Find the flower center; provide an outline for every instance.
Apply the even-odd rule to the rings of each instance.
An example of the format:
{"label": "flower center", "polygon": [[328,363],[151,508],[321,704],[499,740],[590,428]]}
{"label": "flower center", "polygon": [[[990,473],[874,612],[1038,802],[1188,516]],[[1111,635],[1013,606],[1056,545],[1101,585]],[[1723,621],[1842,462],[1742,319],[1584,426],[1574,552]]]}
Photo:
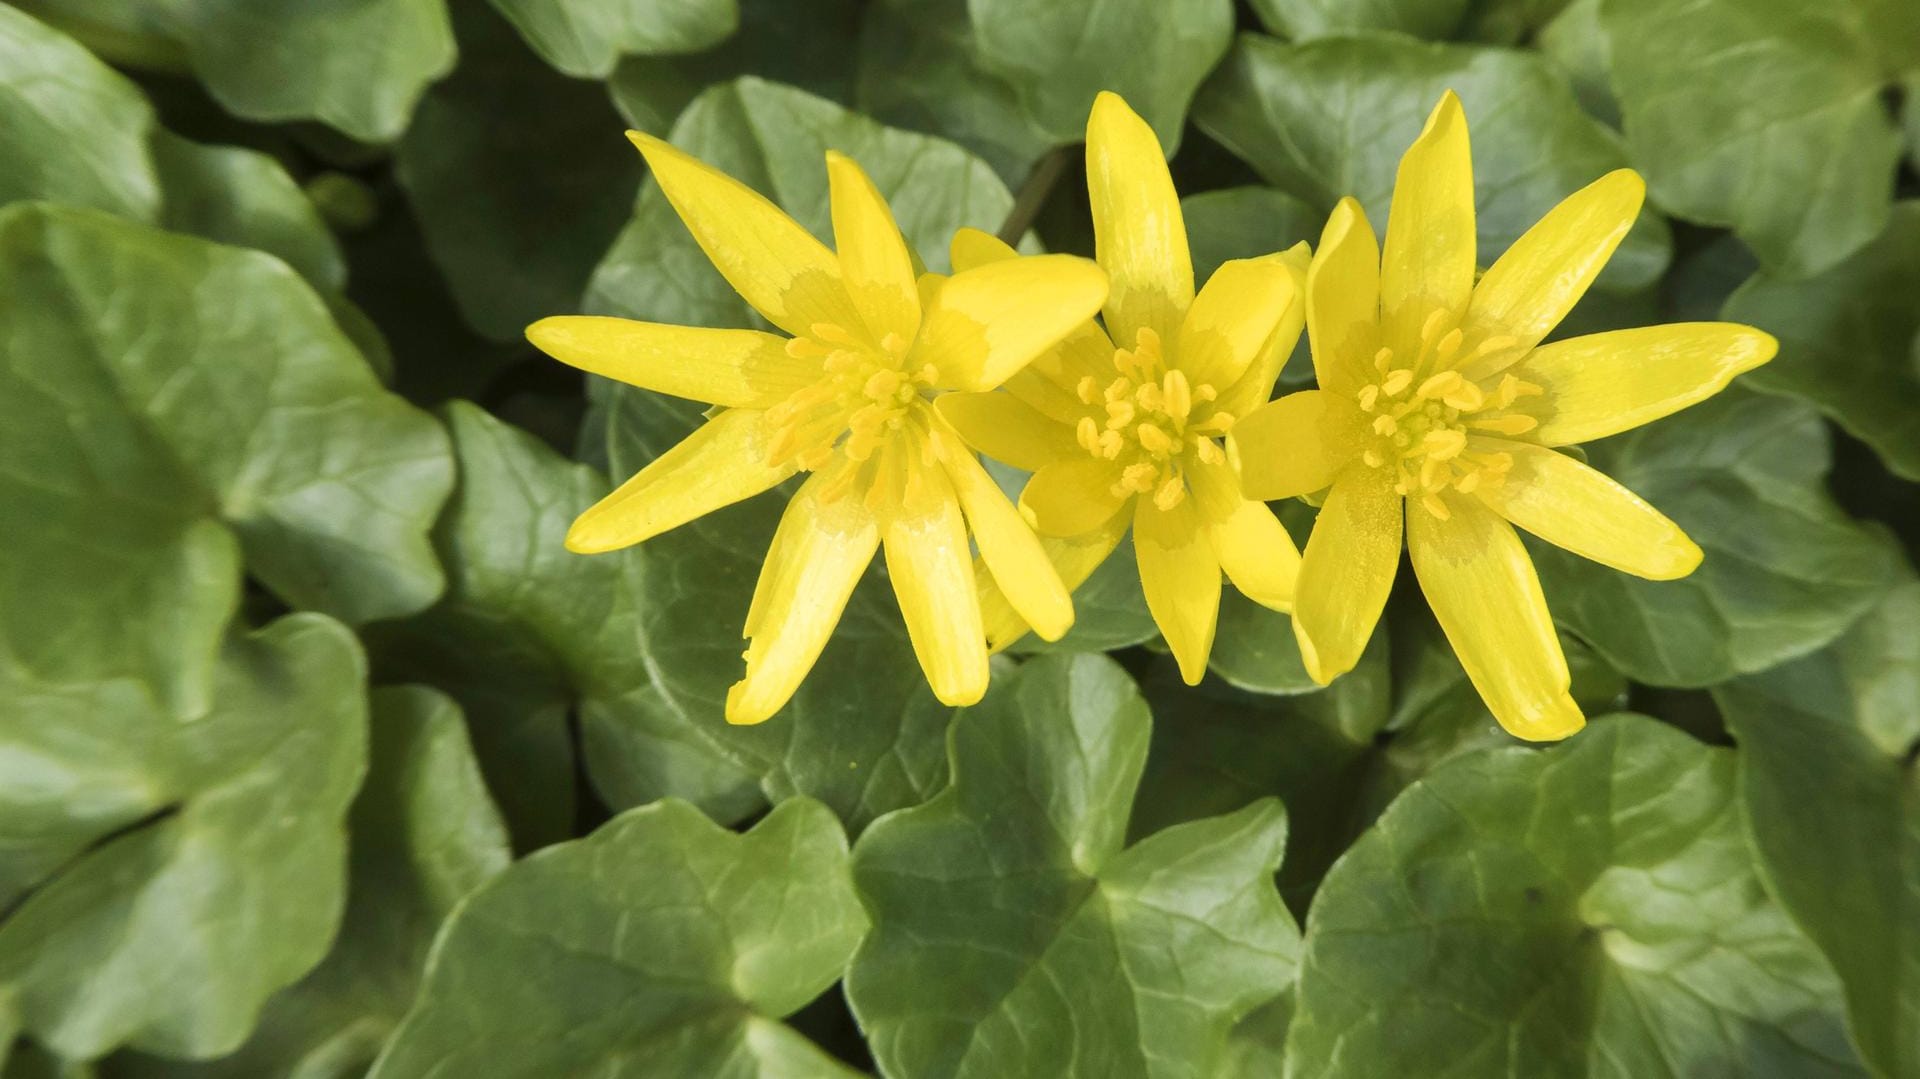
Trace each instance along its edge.
{"label": "flower center", "polygon": [[1361,388],[1355,401],[1371,419],[1369,441],[1361,456],[1367,466],[1390,470],[1397,493],[1417,502],[1442,521],[1451,515],[1440,494],[1449,489],[1465,494],[1502,484],[1514,461],[1509,453],[1474,449],[1468,440],[1471,432],[1508,436],[1521,435],[1539,425],[1534,417],[1506,411],[1519,399],[1542,394],[1542,388],[1505,372],[1490,387],[1463,375],[1456,366],[1513,346],[1510,338],[1491,338],[1465,357],[1459,356],[1462,335],[1458,327],[1441,331],[1446,314],[1436,311],[1426,321],[1418,354],[1406,363],[1389,348],[1381,348],[1374,356],[1375,381]]}
{"label": "flower center", "polygon": [[768,451],[768,464],[794,460],[804,470],[819,469],[839,447],[855,462],[866,462],[894,433],[927,423],[926,410],[940,372],[930,363],[908,371],[906,360],[909,343],[896,333],[888,333],[876,348],[837,324],[817,323],[810,327],[810,334],[788,340],[785,351],[795,358],[820,360],[823,374],[819,380],[767,410],[766,419],[775,432]]}
{"label": "flower center", "polygon": [[1185,467],[1189,456],[1210,464],[1224,463],[1224,452],[1215,440],[1231,429],[1233,414],[1214,408],[1218,392],[1211,384],[1192,385],[1184,372],[1168,368],[1161,340],[1153,329],[1142,327],[1137,332],[1134,349],[1117,349],[1113,357],[1117,376],[1103,387],[1094,375],[1083,376],[1075,390],[1088,411],[1076,424],[1077,443],[1092,456],[1117,463],[1122,471],[1111,492],[1119,497],[1150,493],[1157,507],[1171,511],[1187,494]]}

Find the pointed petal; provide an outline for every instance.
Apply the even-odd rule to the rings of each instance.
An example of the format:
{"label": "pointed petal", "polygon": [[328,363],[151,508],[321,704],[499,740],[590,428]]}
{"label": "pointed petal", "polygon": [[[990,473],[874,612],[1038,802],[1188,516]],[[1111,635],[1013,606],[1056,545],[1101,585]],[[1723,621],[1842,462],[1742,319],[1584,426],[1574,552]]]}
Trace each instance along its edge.
{"label": "pointed petal", "polygon": [[1467,309],[1474,283],[1476,248],[1474,183],[1467,124],[1459,99],[1450,89],[1431,113],[1422,132],[1399,162],[1381,266],[1381,308],[1386,344],[1411,356],[1419,345],[1423,323],[1434,310],[1448,311],[1456,324]]}
{"label": "pointed petal", "polygon": [[1513,337],[1523,349],[1539,343],[1565,316],[1585,292],[1625,236],[1638,214],[1644,195],[1644,181],[1630,169],[1618,169],[1569,196],[1532,227],[1499,257],[1475,287],[1463,328],[1469,343],[1492,337]]}
{"label": "pointed petal", "polygon": [[1147,605],[1177,661],[1184,682],[1196,686],[1204,676],[1216,629],[1221,588],[1221,570],[1194,499],[1188,498],[1169,511],[1160,510],[1151,499],[1138,499],[1134,517],[1134,544]]}
{"label": "pointed petal", "polygon": [[1210,385],[1217,391],[1231,387],[1256,361],[1295,298],[1293,281],[1282,264],[1264,259],[1241,259],[1223,263],[1196,297],[1180,326],[1171,364],[1184,372],[1193,386]]}
{"label": "pointed petal", "polygon": [[935,430],[937,454],[941,457],[956,491],[982,561],[1015,611],[1045,640],[1057,640],[1070,628],[1075,617],[1069,593],[1035,534],[997,484],[956,436]]}
{"label": "pointed petal", "polygon": [[1354,667],[1365,648],[1387,600],[1400,560],[1403,506],[1385,470],[1359,466],[1348,469],[1336,478],[1317,518],[1302,560],[1294,603],[1294,629],[1307,673],[1322,686]]}
{"label": "pointed petal", "polygon": [[960,506],[943,472],[927,471],[925,479],[945,489],[930,500],[924,513],[898,516],[887,528],[883,539],[887,568],[916,655],[937,698],[950,707],[978,703],[988,685],[988,660],[970,548]]}
{"label": "pointed petal", "polygon": [[1502,727],[1519,738],[1550,741],[1572,734],[1584,724],[1584,718],[1569,694],[1570,676],[1532,564],[1511,525],[1471,498],[1448,497],[1449,518],[1443,521],[1421,508],[1408,512],[1408,547],[1421,588],[1468,676]]}
{"label": "pointed petal", "polygon": [[1210,526],[1210,537],[1221,568],[1237,589],[1254,601],[1277,611],[1290,612],[1293,607],[1301,556],[1292,538],[1269,507],[1258,501],[1243,501],[1232,516]]}
{"label": "pointed petal", "polygon": [[1738,324],[1701,322],[1664,325],[1607,332],[1554,342],[1536,349],[1512,370],[1517,377],[1543,387],[1545,394],[1531,411],[1542,419],[1533,436],[1549,446],[1588,441],[1637,427],[1709,398],[1726,387],[1735,376],[1769,361],[1777,351],[1776,339],[1759,330]]}
{"label": "pointed petal", "polygon": [[815,323],[828,323],[845,327],[862,325],[842,282],[838,261],[832,252],[764,196],[662,140],[633,130],[627,136],[641,150],[656,182],[710,260],[740,295],[771,323],[796,336],[807,334]]}
{"label": "pointed petal", "polygon": [[[784,706],[816,662],[879,543],[879,527],[860,498],[842,496],[824,503],[819,494],[838,480],[830,470],[822,470],[806,482],[784,512],[756,587],[747,622],[746,674],[728,692],[724,714],[729,723],[752,724],[764,721]],[[852,467],[840,457],[841,467]]]}
{"label": "pointed petal", "polygon": [[1305,326],[1306,300],[1306,277],[1312,253],[1303,241],[1287,251],[1262,257],[1286,270],[1293,285],[1293,297],[1255,361],[1236,382],[1221,391],[1217,408],[1237,417],[1242,416],[1271,399],[1278,378],[1294,351]]}
{"label": "pointed petal", "polygon": [[1341,470],[1356,460],[1364,447],[1363,415],[1350,399],[1322,390],[1296,392],[1257,408],[1234,425],[1228,436],[1239,463],[1242,495],[1264,501],[1296,497],[1327,488]]}
{"label": "pointed petal", "polygon": [[723,507],[768,490],[793,475],[796,470],[790,462],[771,466],[767,461],[770,440],[759,411],[736,409],[720,413],[582,514],[573,523],[564,541],[567,549],[580,553],[598,553],[633,545]]}
{"label": "pointed petal", "polygon": [[1072,537],[1098,529],[1114,517],[1132,493],[1116,494],[1113,490],[1120,480],[1121,470],[1111,461],[1082,454],[1047,465],[1030,478],[1019,499],[1020,514],[1043,536]]}
{"label": "pointed petal", "polygon": [[1702,552],[1675,523],[1625,487],[1600,472],[1550,448],[1510,440],[1477,437],[1471,441],[1475,450],[1510,453],[1515,464],[1503,484],[1475,492],[1482,501],[1516,526],[1569,551],[1627,573],[1654,580],[1673,580],[1691,573],[1702,561]]}
{"label": "pointed petal", "polygon": [[995,262],[958,273],[942,283],[930,301],[909,359],[910,368],[929,363],[938,369],[940,386],[956,389],[987,390],[995,388],[1093,316],[1106,295],[1106,276],[1089,260],[1067,255],[1045,255]]}
{"label": "pointed petal", "polygon": [[1306,313],[1313,362],[1320,388],[1351,397],[1373,378],[1372,360],[1379,347],[1380,252],[1374,233],[1358,202],[1350,197],[1341,200],[1330,217],[1308,271]]}
{"label": "pointed petal", "polygon": [[964,227],[956,231],[950,242],[950,262],[954,272],[960,272],[990,263],[1018,257],[1016,250],[996,236],[971,227]]}
{"label": "pointed petal", "polygon": [[1195,296],[1187,234],[1178,197],[1161,147],[1152,129],[1117,94],[1102,92],[1096,99],[1088,121],[1086,151],[1089,192],[1094,225],[1096,258],[1113,283],[1105,308],[1107,328],[1114,339],[1131,349],[1141,327],[1150,328],[1170,344]]}
{"label": "pointed petal", "polygon": [[[1117,514],[1099,529],[1081,536],[1065,538],[1041,536],[1039,540],[1042,549],[1069,593],[1077,589],[1104,563],[1121,541],[1131,523],[1130,515]],[[980,581],[980,599],[984,626],[990,651],[999,652],[1029,633],[1029,624],[1013,607],[991,574],[977,570],[976,575]]]}
{"label": "pointed petal", "polygon": [[857,162],[831,149],[826,156],[830,190],[830,206],[837,254],[843,281],[874,342],[882,342],[890,334],[897,335],[903,345],[911,341],[921,319],[917,279],[905,241],[886,201]]}
{"label": "pointed petal", "polygon": [[552,357],[577,368],[649,390],[726,407],[766,408],[822,378],[822,369],[818,362],[793,358],[785,352],[786,339],[757,331],[675,326],[598,316],[564,316],[541,319],[527,328],[526,336],[533,345]]}
{"label": "pointed petal", "polygon": [[953,392],[940,395],[934,402],[936,411],[953,427],[970,447],[998,461],[1026,471],[1036,471],[1056,461],[1085,454],[1076,441],[1073,429],[1043,414],[1006,391],[978,393]]}

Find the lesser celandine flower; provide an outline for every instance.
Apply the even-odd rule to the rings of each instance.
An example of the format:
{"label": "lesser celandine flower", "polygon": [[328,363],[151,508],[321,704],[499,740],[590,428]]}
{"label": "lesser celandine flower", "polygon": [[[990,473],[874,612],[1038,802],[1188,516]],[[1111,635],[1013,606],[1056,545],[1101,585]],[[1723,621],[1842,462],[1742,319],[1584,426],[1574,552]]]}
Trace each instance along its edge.
{"label": "lesser celandine flower", "polygon": [[1330,218],[1307,277],[1307,322],[1319,388],[1289,395],[1250,414],[1234,431],[1247,494],[1270,499],[1325,493],[1301,569],[1293,622],[1308,672],[1322,684],[1355,665],[1388,597],[1404,536],[1420,586],[1474,685],[1505,729],[1529,740],[1563,738],[1584,723],[1538,579],[1513,526],[1608,566],[1651,579],[1681,578],[1698,566],[1702,553],[1675,524],[1628,490],[1555,448],[1618,433],[1705,399],[1775,353],[1774,339],[1751,327],[1718,323],[1677,324],[1611,332],[1540,344],[1585,291],[1637,217],[1645,187],[1635,172],[1619,169],[1570,196],[1520,238],[1476,282],[1474,194],[1467,128],[1458,98],[1448,92],[1400,163],[1383,253],[1358,203],[1346,198]]}
{"label": "lesser celandine flower", "polygon": [[[1203,675],[1215,632],[1223,571],[1248,597],[1285,611],[1292,599],[1299,553],[1268,506],[1244,499],[1220,441],[1240,416],[1265,401],[1303,325],[1295,298],[1307,261],[1305,244],[1285,255],[1225,263],[1196,295],[1181,206],[1161,148],[1151,128],[1114,93],[1101,93],[1089,118],[1086,154],[1098,260],[1111,282],[1102,328],[1091,321],[995,393],[950,394],[937,405],[977,449],[1034,473],[1020,499],[1021,510],[1043,536],[1068,588],[1086,579],[1132,527],[1141,582],[1150,609],[1190,685]],[[1004,265],[1025,261],[993,238],[970,232],[955,238],[954,265]],[[984,599],[992,643],[1002,647],[1027,629],[1015,596],[990,592]]]}
{"label": "lesser celandine flower", "polygon": [[916,279],[912,257],[885,201],[853,160],[827,154],[836,255],[759,194],[659,139],[632,133],[659,186],[712,262],[749,304],[790,338],[758,331],[680,327],[601,317],[551,317],[528,328],[532,343],[562,361],[630,384],[718,406],[707,423],[579,517],[565,540],[572,551],[597,552],[631,545],[774,486],[801,471],[812,472],[782,516],[746,617],[746,673],[727,696],[726,717],[737,724],[764,721],[789,699],[822,650],[863,570],[881,545],[915,652],[936,694],[947,704],[973,703],[985,692],[988,667],[969,533],[984,565],[1019,611],[1043,633],[1057,637],[1072,623],[1070,600],[1038,541],[972,453],[929,405],[944,390],[988,391],[1097,311],[1106,294],[1105,275],[1087,259],[1053,255],[986,266],[944,278]]}

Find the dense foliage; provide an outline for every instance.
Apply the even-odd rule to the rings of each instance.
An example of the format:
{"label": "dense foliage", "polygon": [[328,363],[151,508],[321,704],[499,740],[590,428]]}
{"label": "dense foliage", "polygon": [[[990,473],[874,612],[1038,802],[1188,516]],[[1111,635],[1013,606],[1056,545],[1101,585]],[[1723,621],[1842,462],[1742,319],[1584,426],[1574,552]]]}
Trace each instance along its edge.
{"label": "dense foliage", "polygon": [[[0,1065],[14,1076],[838,1076],[842,1077],[1920,1074],[1920,176],[1920,6],[1909,0],[455,0],[12,0],[0,8]],[[1498,729],[1405,574],[1359,666],[1322,689],[1307,677],[1287,618],[1228,590],[1206,682],[1187,688],[1152,625],[1125,546],[1076,593],[1073,630],[1000,655],[984,702],[952,710],[927,689],[878,563],[793,702],[758,727],[722,722],[745,614],[781,499],[747,501],[624,551],[582,557],[561,546],[574,517],[701,422],[699,406],[572,372],[521,337],[535,318],[581,311],[700,326],[752,326],[757,317],[710,266],[621,133],[630,126],[671,140],[828,235],[827,149],[864,166],[928,269],[944,272],[956,228],[1026,231],[1022,248],[1093,254],[1078,143],[1098,90],[1121,92],[1172,153],[1197,271],[1310,241],[1347,194],[1383,227],[1399,158],[1448,88],[1470,116],[1483,266],[1568,193],[1623,165],[1646,177],[1648,208],[1560,335],[1724,317],[1777,335],[1779,357],[1703,406],[1585,448],[1586,457],[1676,520],[1706,552],[1689,578],[1645,582],[1530,542],[1590,726],[1562,744],[1529,747]],[[1304,544],[1313,511],[1290,502],[1280,518]]]}

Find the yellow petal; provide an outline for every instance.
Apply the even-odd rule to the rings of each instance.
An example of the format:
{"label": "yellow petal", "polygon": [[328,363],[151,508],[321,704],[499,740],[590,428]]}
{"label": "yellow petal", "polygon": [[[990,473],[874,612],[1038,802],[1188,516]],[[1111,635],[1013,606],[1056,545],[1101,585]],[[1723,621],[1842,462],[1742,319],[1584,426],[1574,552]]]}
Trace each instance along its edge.
{"label": "yellow petal", "polygon": [[1045,415],[1005,391],[977,393],[951,392],[935,398],[935,410],[955,428],[968,445],[992,458],[1019,469],[1037,471],[1050,463],[1085,453],[1078,445],[1072,428]]}
{"label": "yellow petal", "polygon": [[1385,343],[1409,357],[1417,352],[1424,322],[1435,309],[1449,312],[1455,325],[1467,309],[1474,283],[1476,248],[1474,184],[1467,123],[1459,99],[1449,89],[1429,117],[1421,133],[1399,162],[1383,251],[1380,286]]}
{"label": "yellow petal", "polygon": [[1209,385],[1218,391],[1233,385],[1255,362],[1294,299],[1293,281],[1283,265],[1263,258],[1226,261],[1212,276],[1190,306],[1178,332],[1172,365],[1184,372],[1193,386]]}
{"label": "yellow petal", "polygon": [[1044,640],[1057,640],[1071,627],[1074,617],[1070,594],[1032,530],[992,478],[956,436],[936,429],[933,438],[958,496],[983,564],[1003,591],[1011,606]]}
{"label": "yellow petal", "polygon": [[1138,499],[1134,517],[1134,542],[1144,595],[1151,613],[1177,661],[1184,682],[1196,686],[1204,676],[1216,629],[1221,587],[1221,569],[1193,499],[1184,499],[1171,510],[1160,510],[1151,499]]}
{"label": "yellow petal", "polygon": [[1035,472],[1021,494],[1019,505],[1022,516],[1043,536],[1072,537],[1099,529],[1114,517],[1131,494],[1116,494],[1113,490],[1120,480],[1121,470],[1117,465],[1104,459],[1081,455],[1055,462]]}
{"label": "yellow petal", "polygon": [[1463,329],[1469,342],[1494,337],[1511,337],[1524,348],[1542,341],[1580,299],[1630,229],[1644,198],[1644,181],[1630,169],[1618,169],[1573,194],[1552,209],[1499,257],[1475,287]]}
{"label": "yellow petal", "polygon": [[832,252],[770,201],[740,182],[659,139],[635,130],[627,135],[641,151],[656,182],[712,263],[742,297],[770,322],[796,336],[807,334],[813,325],[823,323],[846,327],[862,324],[842,282],[838,261]]}
{"label": "yellow petal", "polygon": [[1225,521],[1235,515],[1246,500],[1242,496],[1238,476],[1227,461],[1212,463],[1188,458],[1184,465],[1184,481],[1199,509],[1202,525],[1210,525]]}
{"label": "yellow petal", "polygon": [[1272,262],[1286,270],[1293,285],[1293,296],[1257,358],[1234,384],[1221,390],[1217,408],[1238,418],[1271,399],[1277,379],[1294,351],[1305,325],[1306,274],[1311,260],[1311,250],[1304,241],[1285,252],[1263,256],[1263,260]]}
{"label": "yellow petal", "polygon": [[1261,605],[1283,612],[1292,611],[1301,556],[1291,537],[1270,508],[1261,502],[1243,500],[1232,516],[1209,527],[1211,541],[1222,570],[1238,590]]}
{"label": "yellow petal", "polygon": [[[820,494],[840,481],[832,465],[808,479],[784,512],[756,586],[747,622],[746,674],[728,692],[724,714],[729,723],[748,724],[763,722],[787,702],[818,658],[879,543],[879,527],[860,498],[842,496],[823,503]],[[840,468],[851,467],[845,458],[838,458]]]}
{"label": "yellow petal", "polygon": [[1090,260],[1066,255],[1045,255],[994,262],[955,274],[941,283],[929,304],[908,362],[911,370],[928,363],[937,368],[941,387],[985,391],[996,387],[1097,313],[1106,293],[1106,276]]}
{"label": "yellow petal", "polygon": [[1347,469],[1334,480],[1326,501],[1321,508],[1302,559],[1294,602],[1294,631],[1308,675],[1323,686],[1356,665],[1384,608],[1399,563],[1401,546],[1402,502],[1385,470],[1361,466]]}
{"label": "yellow petal", "polygon": [[767,408],[823,377],[819,362],[789,357],[785,339],[757,331],[675,326],[598,316],[562,316],[542,319],[528,327],[525,335],[533,345],[557,360],[583,370],[654,391],[726,407]]}
{"label": "yellow petal", "polygon": [[[1040,537],[1041,546],[1068,593],[1076,590],[1108,558],[1124,536],[1131,522],[1127,515],[1117,513],[1108,523],[1095,531],[1076,537]],[[1029,631],[1029,624],[1013,607],[990,573],[977,572],[983,621],[990,652],[999,652],[1020,639]]]}
{"label": "yellow petal", "polygon": [[1470,679],[1500,724],[1513,735],[1533,741],[1566,738],[1585,723],[1569,692],[1571,678],[1531,561],[1511,525],[1470,498],[1448,497],[1449,518],[1443,521],[1421,508],[1408,510],[1408,546],[1421,589]]}
{"label": "yellow petal", "polygon": [[1534,436],[1547,445],[1562,445],[1600,438],[1645,424],[1710,397],[1724,389],[1735,376],[1769,361],[1778,349],[1775,339],[1758,329],[1730,323],[1682,323],[1608,332],[1558,341],[1533,350],[1512,372],[1521,379],[1540,386],[1546,391],[1532,410],[1542,421]]}
{"label": "yellow petal", "polygon": [[1239,463],[1242,493],[1248,498],[1266,501],[1297,497],[1327,488],[1340,470],[1355,461],[1364,447],[1363,415],[1350,399],[1322,390],[1296,392],[1257,408],[1235,424],[1229,436]]}
{"label": "yellow petal", "polygon": [[1171,342],[1195,294],[1187,234],[1178,197],[1161,147],[1152,129],[1116,94],[1102,91],[1096,99],[1088,121],[1086,151],[1089,192],[1094,225],[1096,259],[1112,281],[1105,309],[1106,325],[1114,339],[1131,348],[1141,327],[1151,328],[1165,342]]}
{"label": "yellow petal", "polygon": [[995,262],[1018,257],[1016,250],[996,236],[971,227],[964,227],[956,231],[950,242],[950,261],[953,271],[958,272]]}
{"label": "yellow petal", "polygon": [[1540,446],[1503,439],[1473,438],[1473,450],[1509,453],[1514,463],[1504,483],[1476,491],[1481,500],[1513,524],[1557,546],[1616,569],[1652,580],[1668,580],[1686,576],[1700,564],[1702,552],[1675,523],[1611,478],[1563,454]]}
{"label": "yellow petal", "polygon": [[598,553],[633,545],[723,507],[768,490],[794,474],[793,464],[768,465],[769,436],[759,411],[738,409],[718,414],[574,520],[565,539],[567,549],[580,553]]}
{"label": "yellow petal", "polygon": [[970,548],[960,507],[943,472],[926,472],[926,481],[944,488],[919,515],[900,515],[887,526],[884,537],[886,564],[914,651],[938,700],[953,707],[974,704],[983,696],[988,682],[988,660]]}
{"label": "yellow petal", "polygon": [[835,151],[826,152],[830,191],[830,207],[839,264],[845,286],[876,344],[895,334],[903,346],[912,340],[921,319],[917,281],[908,247],[886,202],[857,162]]}
{"label": "yellow petal", "polygon": [[1320,245],[1311,262],[1307,278],[1306,318],[1316,376],[1321,388],[1351,397],[1374,378],[1372,360],[1379,346],[1380,251],[1374,233],[1358,202],[1349,197],[1338,203],[1324,228]]}

